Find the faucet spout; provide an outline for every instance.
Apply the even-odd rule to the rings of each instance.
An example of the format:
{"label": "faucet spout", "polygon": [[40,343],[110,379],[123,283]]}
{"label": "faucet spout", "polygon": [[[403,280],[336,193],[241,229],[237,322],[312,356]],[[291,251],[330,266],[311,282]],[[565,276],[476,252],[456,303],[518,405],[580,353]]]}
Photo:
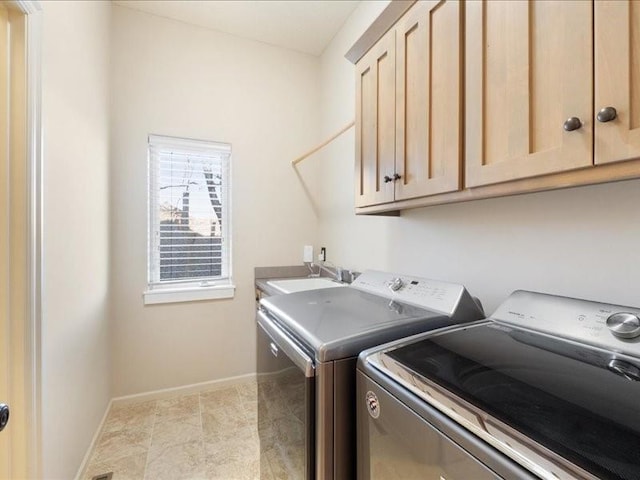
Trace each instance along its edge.
{"label": "faucet spout", "polygon": [[[311,262],[307,264],[311,272],[309,277],[316,278],[321,276],[323,272],[332,279],[341,283],[351,283],[354,279],[352,271],[343,268],[338,266],[334,266],[333,268],[325,266],[322,262],[319,263]],[[314,266],[318,267],[317,272],[314,272],[313,268]]]}
{"label": "faucet spout", "polygon": [[[319,263],[311,262],[307,265],[312,273],[308,277],[315,278],[320,277],[323,272],[333,279],[338,281],[342,281],[340,275],[339,277],[338,271],[341,269],[338,267],[334,270],[323,265],[322,261]],[[317,272],[314,272],[313,269],[314,266],[318,268]]]}

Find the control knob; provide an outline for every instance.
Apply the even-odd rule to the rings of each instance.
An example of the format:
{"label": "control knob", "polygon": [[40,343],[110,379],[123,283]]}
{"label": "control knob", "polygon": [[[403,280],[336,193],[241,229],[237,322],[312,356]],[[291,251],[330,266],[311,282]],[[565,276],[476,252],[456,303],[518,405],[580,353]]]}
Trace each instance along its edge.
{"label": "control knob", "polygon": [[640,318],[635,314],[623,312],[619,312],[613,314],[607,318],[606,324],[614,336],[621,338],[630,339],[640,336]]}
{"label": "control knob", "polygon": [[393,279],[389,285],[389,288],[394,292],[398,291],[399,290],[404,286],[404,282],[401,278],[397,277],[398,278]]}

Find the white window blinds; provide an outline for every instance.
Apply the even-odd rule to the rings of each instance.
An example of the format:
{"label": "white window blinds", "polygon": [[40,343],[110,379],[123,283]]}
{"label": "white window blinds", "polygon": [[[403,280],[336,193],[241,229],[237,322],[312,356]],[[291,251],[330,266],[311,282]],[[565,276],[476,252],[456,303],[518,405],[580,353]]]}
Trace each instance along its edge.
{"label": "white window blinds", "polygon": [[230,164],[231,148],[230,144],[149,135],[149,287],[155,287],[194,283],[199,286],[211,286],[231,283],[230,246]]}

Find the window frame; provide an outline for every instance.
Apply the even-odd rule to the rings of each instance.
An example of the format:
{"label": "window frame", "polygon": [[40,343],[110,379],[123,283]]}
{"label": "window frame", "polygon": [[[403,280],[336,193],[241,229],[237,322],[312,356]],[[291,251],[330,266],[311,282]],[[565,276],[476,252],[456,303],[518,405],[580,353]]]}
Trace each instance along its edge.
{"label": "window frame", "polygon": [[[144,304],[154,304],[229,298],[234,298],[235,287],[233,283],[232,254],[232,213],[231,209],[232,163],[232,146],[228,143],[208,141],[154,134],[149,134],[147,140],[147,287],[143,294]],[[158,227],[160,203],[157,194],[157,169],[160,161],[155,159],[156,151],[160,151],[173,148],[181,153],[201,154],[213,151],[229,154],[222,164],[222,183],[223,189],[220,197],[222,217],[221,227],[222,231],[222,274],[220,278],[191,278],[163,281],[159,280],[160,266]]]}

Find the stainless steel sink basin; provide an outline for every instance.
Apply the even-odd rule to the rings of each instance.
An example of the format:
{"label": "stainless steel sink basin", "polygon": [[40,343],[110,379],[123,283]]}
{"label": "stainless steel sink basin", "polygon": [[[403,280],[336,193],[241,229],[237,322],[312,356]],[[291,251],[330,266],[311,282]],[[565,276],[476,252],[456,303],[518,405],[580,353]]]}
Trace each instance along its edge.
{"label": "stainless steel sink basin", "polygon": [[294,279],[268,281],[267,284],[272,287],[283,293],[290,293],[309,290],[338,287],[342,287],[344,285],[330,279],[324,278],[298,278]]}

